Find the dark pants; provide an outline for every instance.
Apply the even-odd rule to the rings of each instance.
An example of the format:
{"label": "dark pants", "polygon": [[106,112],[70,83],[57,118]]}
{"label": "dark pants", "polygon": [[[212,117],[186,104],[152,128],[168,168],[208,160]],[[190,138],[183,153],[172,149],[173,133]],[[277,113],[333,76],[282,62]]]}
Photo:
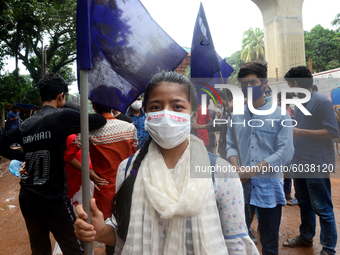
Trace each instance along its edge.
{"label": "dark pants", "polygon": [[106,246],[106,255],[113,255],[115,251],[115,246],[104,245]]}
{"label": "dark pants", "polygon": [[[105,245],[105,247],[106,255],[113,255],[115,251],[115,246],[113,246]],[[104,219],[107,220],[107,219],[108,218]]]}
{"label": "dark pants", "polygon": [[69,200],[65,201],[61,200],[50,200],[42,198],[31,192],[25,190],[21,187],[19,199],[21,210],[24,217],[29,235],[32,252],[33,255],[51,255],[52,253],[51,245],[49,237],[49,232],[52,232],[64,255],[82,255],[83,253],[82,243],[77,239],[74,233],[74,227],[75,215]]}
{"label": "dark pants", "polygon": [[337,233],[332,201],[331,194],[331,184],[329,178],[301,179],[294,179],[295,195],[299,203],[301,217],[300,236],[303,242],[311,241],[315,235],[316,221],[316,213],[319,217],[321,230],[320,237],[320,241],[323,248],[328,254],[335,254],[335,247],[337,243]]}
{"label": "dark pants", "polygon": [[284,186],[284,191],[285,195],[287,195],[291,194],[292,179],[290,178],[284,178],[284,183],[283,188]]}
{"label": "dark pants", "polygon": [[282,205],[278,205],[273,208],[263,208],[250,205],[250,209],[251,211],[250,216],[247,210],[247,206],[245,211],[246,217],[246,223],[249,230],[256,208],[258,213],[258,222],[260,226],[260,241],[262,245],[262,255],[278,255],[278,248],[279,232],[281,217],[282,209]]}

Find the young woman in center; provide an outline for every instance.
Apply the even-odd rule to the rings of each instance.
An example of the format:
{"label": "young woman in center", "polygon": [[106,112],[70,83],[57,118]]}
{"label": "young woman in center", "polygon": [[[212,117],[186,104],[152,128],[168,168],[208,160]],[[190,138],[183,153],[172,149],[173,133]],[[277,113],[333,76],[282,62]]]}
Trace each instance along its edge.
{"label": "young woman in center", "polygon": [[[242,186],[237,174],[230,171],[216,174],[214,179],[210,174],[202,174],[202,178],[191,178],[201,176],[194,171],[199,167],[203,169],[210,167],[211,163],[208,153],[202,141],[190,134],[190,123],[196,119],[198,106],[195,88],[188,78],[183,75],[173,72],[162,72],[155,75],[149,83],[145,91],[144,106],[146,113],[145,128],[149,131],[150,139],[133,157],[130,164],[127,159],[120,164],[117,174],[117,191],[114,202],[112,219],[105,222],[101,212],[97,208],[93,198],[91,201],[92,225],[83,221],[88,217],[81,206],[77,206],[78,216],[75,225],[75,233],[80,240],[87,241],[96,241],[116,246],[116,254],[164,254],[169,255],[200,254],[204,255],[249,254],[259,254],[255,245],[249,237],[244,216],[243,191]],[[214,166],[228,167],[229,163],[218,157]]]}

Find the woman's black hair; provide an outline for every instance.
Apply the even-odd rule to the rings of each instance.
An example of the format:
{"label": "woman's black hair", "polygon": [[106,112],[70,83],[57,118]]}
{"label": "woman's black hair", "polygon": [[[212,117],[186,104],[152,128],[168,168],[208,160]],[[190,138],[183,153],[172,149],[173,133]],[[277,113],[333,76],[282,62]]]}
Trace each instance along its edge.
{"label": "woman's black hair", "polygon": [[[130,219],[130,213],[131,209],[133,188],[136,177],[131,174],[127,176],[122,185],[114,197],[112,213],[116,221],[117,233],[120,238],[125,242],[127,235]],[[181,74],[175,72],[167,71],[163,71],[153,76],[153,77],[148,84],[144,96],[144,100],[143,105],[145,110],[147,105],[151,91],[161,83],[163,82],[174,83],[181,85],[187,94],[191,104],[191,110],[196,111],[199,107],[197,100],[197,96],[195,88],[191,81],[185,76]],[[131,169],[138,171],[139,167],[145,156],[148,153],[149,145],[152,140],[150,135],[149,138],[144,144],[139,153],[136,157],[134,161]]]}

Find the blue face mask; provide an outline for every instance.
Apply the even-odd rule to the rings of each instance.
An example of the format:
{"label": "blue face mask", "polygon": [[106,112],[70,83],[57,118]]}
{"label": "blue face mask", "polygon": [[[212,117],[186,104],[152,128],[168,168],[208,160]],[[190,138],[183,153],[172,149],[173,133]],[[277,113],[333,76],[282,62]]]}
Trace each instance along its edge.
{"label": "blue face mask", "polygon": [[263,94],[263,91],[264,93],[266,87],[265,87],[262,89],[261,89],[263,85],[266,80],[264,80],[260,86],[252,86],[242,87],[242,91],[245,97],[247,97],[248,88],[252,88],[253,100],[254,101],[260,98]]}

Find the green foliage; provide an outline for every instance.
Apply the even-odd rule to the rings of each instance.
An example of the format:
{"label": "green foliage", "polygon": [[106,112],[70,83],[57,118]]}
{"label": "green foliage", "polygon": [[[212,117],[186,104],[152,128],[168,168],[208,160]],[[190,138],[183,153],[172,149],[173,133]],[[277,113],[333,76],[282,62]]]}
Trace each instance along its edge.
{"label": "green foliage", "polygon": [[338,40],[339,35],[333,30],[323,28],[321,25],[317,25],[309,31],[305,31],[305,41],[306,59],[307,67],[309,64],[309,59],[312,59],[313,65],[313,71],[317,73],[323,71],[340,67],[340,40]]}
{"label": "green foliage", "polygon": [[226,61],[232,68],[233,66],[234,72],[229,76],[231,84],[235,85],[238,84],[237,76],[240,69],[245,63],[241,58],[241,51],[234,52],[231,56],[226,58]]}
{"label": "green foliage", "polygon": [[254,28],[256,29],[250,28],[248,30],[243,33],[241,58],[244,62],[250,62],[248,61],[258,60],[263,61],[265,56],[264,41],[264,31],[258,28]]}
{"label": "green foliage", "polygon": [[[76,58],[76,32],[75,28],[76,8],[76,1],[68,0],[63,1],[53,0],[6,0],[6,4],[0,7],[0,46],[5,52],[2,56],[0,50],[0,57],[2,60],[4,55],[13,56],[16,60],[16,64],[20,59],[29,71],[35,85],[42,76],[42,49],[46,49],[46,58],[49,72],[60,73],[65,72],[66,77],[70,77],[70,81],[74,79],[69,75],[69,66]],[[50,41],[48,45],[41,45],[46,40]],[[18,81],[18,69],[16,73]]]}
{"label": "green foliage", "polygon": [[184,75],[190,79],[191,77],[191,69],[190,65],[188,65],[185,70]]}
{"label": "green foliage", "polygon": [[337,33],[340,32],[340,13],[336,14],[336,15],[334,19],[331,23],[331,25],[336,27],[336,30],[335,30]]}
{"label": "green foliage", "polygon": [[17,103],[21,100],[22,103],[32,104],[37,105],[41,105],[39,93],[38,89],[33,86],[32,81],[29,75],[19,76],[19,84],[14,74],[15,73],[8,73],[0,76],[0,103]]}

